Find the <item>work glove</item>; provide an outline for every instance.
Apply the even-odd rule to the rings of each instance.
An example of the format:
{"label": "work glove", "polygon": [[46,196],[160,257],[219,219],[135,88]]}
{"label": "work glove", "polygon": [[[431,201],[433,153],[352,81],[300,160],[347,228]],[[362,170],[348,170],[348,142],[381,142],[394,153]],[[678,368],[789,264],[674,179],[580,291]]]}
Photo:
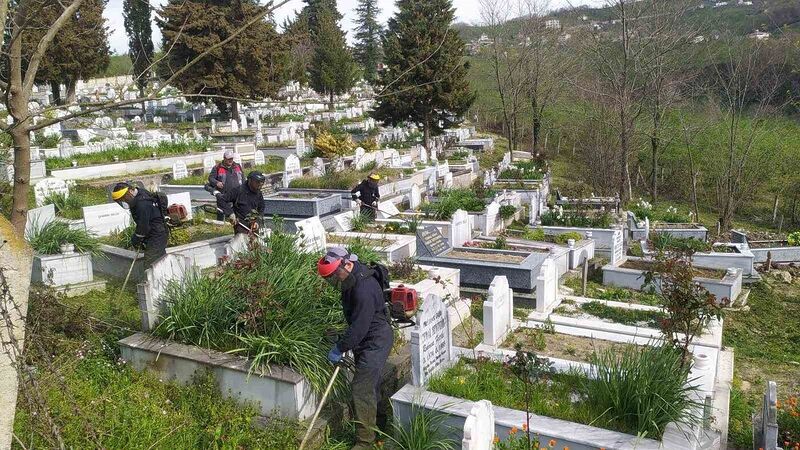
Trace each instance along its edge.
{"label": "work glove", "polygon": [[234,213],[233,213],[228,216],[228,221],[235,227],[238,222],[238,221]]}
{"label": "work glove", "polygon": [[141,238],[135,234],[131,237],[130,243],[131,247],[135,248],[139,248],[142,244],[143,243]]}
{"label": "work glove", "polygon": [[334,345],[327,355],[328,360],[333,364],[336,365],[342,360],[343,354],[338,348],[338,347],[335,343]]}

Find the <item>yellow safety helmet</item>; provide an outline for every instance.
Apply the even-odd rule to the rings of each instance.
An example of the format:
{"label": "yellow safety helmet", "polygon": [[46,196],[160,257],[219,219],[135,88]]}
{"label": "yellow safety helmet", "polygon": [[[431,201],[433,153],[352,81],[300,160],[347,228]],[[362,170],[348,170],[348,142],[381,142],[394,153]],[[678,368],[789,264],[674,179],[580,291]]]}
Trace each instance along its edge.
{"label": "yellow safety helmet", "polygon": [[120,200],[129,190],[129,186],[120,184],[115,187],[115,188],[112,192],[112,199],[115,201]]}
{"label": "yellow safety helmet", "polygon": [[373,180],[378,181],[380,180],[380,175],[374,173],[369,175],[369,178]]}

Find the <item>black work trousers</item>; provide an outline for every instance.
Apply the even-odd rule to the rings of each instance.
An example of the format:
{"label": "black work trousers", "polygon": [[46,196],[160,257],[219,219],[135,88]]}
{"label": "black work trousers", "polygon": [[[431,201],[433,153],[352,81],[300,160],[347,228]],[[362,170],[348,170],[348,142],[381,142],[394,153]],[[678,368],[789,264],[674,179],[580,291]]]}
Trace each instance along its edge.
{"label": "black work trousers", "polygon": [[368,336],[354,352],[355,360],[355,369],[351,385],[354,417],[356,424],[356,443],[353,450],[372,449],[376,438],[377,416],[378,403],[380,399],[380,389],[383,371],[393,344],[393,332],[391,326],[387,323],[385,327]]}
{"label": "black work trousers", "polygon": [[168,229],[165,227],[164,229],[152,232],[148,237],[145,243],[145,249],[143,255],[143,262],[144,266],[143,269],[146,270],[152,266],[157,260],[166,254],[166,249],[168,241],[169,235]]}

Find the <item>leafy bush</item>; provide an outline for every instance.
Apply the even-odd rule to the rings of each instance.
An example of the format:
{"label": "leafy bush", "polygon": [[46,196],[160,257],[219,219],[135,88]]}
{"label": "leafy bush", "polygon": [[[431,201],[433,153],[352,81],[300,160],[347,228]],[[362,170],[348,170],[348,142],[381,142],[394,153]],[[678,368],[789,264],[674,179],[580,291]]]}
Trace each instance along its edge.
{"label": "leafy bush", "polygon": [[354,144],[349,134],[337,135],[327,132],[320,132],[314,139],[314,148],[322,157],[331,158],[343,156],[351,154],[354,148]]}
{"label": "leafy bush", "polygon": [[512,205],[502,205],[499,209],[499,215],[501,219],[506,220],[512,217],[516,213],[517,209],[518,208]]}
{"label": "leafy bush", "polygon": [[687,215],[679,213],[676,207],[672,206],[662,207],[655,207],[650,203],[640,198],[635,204],[629,205],[628,210],[634,214],[638,220],[649,219],[650,222],[658,221],[668,223],[687,223],[691,222],[691,214]]}
{"label": "leafy bush", "polygon": [[378,150],[379,146],[377,139],[374,137],[370,137],[359,143],[359,147],[360,146],[368,153],[374,152]]}
{"label": "leafy bush", "polygon": [[612,218],[610,214],[606,212],[597,216],[591,216],[576,212],[570,212],[564,213],[557,211],[547,211],[541,215],[540,219],[543,226],[561,226],[587,228],[607,228],[611,226]]}
{"label": "leafy bush", "polygon": [[472,212],[479,212],[484,210],[486,206],[483,200],[477,197],[476,193],[469,189],[453,189],[443,190],[435,202],[423,204],[421,208],[425,214],[438,220],[449,220],[454,212],[459,209]]}
{"label": "leafy bush", "polygon": [[695,238],[676,237],[668,233],[650,233],[650,243],[654,249],[662,251],[678,251],[694,253],[697,252],[707,252],[712,250],[712,244]]}
{"label": "leafy bush", "polygon": [[360,212],[353,215],[349,222],[352,232],[361,232],[365,230],[368,224],[372,222],[371,216]]}
{"label": "leafy bush", "polygon": [[527,229],[523,235],[523,239],[535,241],[546,241],[546,234],[542,228],[536,228],[534,229]]}
{"label": "leafy bush", "polygon": [[59,254],[61,244],[73,244],[76,252],[83,253],[88,253],[94,255],[101,255],[99,244],[94,235],[89,233],[83,229],[71,229],[68,224],[57,221],[53,221],[41,227],[35,226],[28,237],[28,241],[36,253],[47,255]]}
{"label": "leafy bush", "polygon": [[579,241],[583,239],[583,235],[581,233],[572,231],[573,232],[568,232],[557,235],[554,240],[558,244],[563,244],[561,245],[567,244],[569,240]]}
{"label": "leafy bush", "polygon": [[428,278],[428,273],[416,265],[415,259],[411,258],[406,258],[392,264],[388,267],[390,278],[393,281],[401,280],[409,284],[415,284]]}
{"label": "leafy bush", "polygon": [[345,247],[349,253],[357,255],[359,261],[365,264],[370,264],[381,261],[380,255],[376,252],[371,244],[359,238],[353,238],[347,242]]}
{"label": "leafy bush", "polygon": [[297,252],[296,236],[274,231],[263,248],[255,247],[231,263],[219,269],[214,276],[197,276],[169,286],[163,298],[168,312],[153,332],[157,336],[223,351],[230,351],[251,358],[254,370],[265,368],[270,364],[287,365],[305,376],[317,392],[323,390],[333,369],[325,357],[332,343],[325,336],[342,329],[343,323],[339,302],[339,294],[314,272],[319,254]]}
{"label": "leafy bush", "polygon": [[699,419],[691,410],[698,404],[693,397],[699,386],[691,384],[696,380],[687,381],[690,365],[682,365],[680,352],[669,346],[648,346],[643,348],[635,346],[626,346],[623,350],[610,348],[592,355],[589,362],[595,367],[596,378],[584,382],[585,393],[597,414],[597,422],[602,425],[614,425],[638,433],[645,433],[648,438],[659,439],[666,425],[671,422],[682,424],[696,424]]}
{"label": "leafy bush", "polygon": [[61,140],[61,136],[52,134],[46,136],[42,133],[35,133],[35,145],[39,147],[47,149],[52,148],[57,148]]}
{"label": "leafy bush", "polygon": [[429,410],[412,403],[411,412],[411,420],[409,424],[405,425],[399,421],[392,421],[389,434],[378,429],[376,431],[380,439],[384,441],[386,448],[394,450],[451,450],[455,448],[456,442],[447,437],[451,428],[446,424],[447,416],[434,410]]}
{"label": "leafy bush", "polygon": [[788,244],[791,246],[800,246],[800,231],[796,231],[794,232],[789,234],[787,237]]}

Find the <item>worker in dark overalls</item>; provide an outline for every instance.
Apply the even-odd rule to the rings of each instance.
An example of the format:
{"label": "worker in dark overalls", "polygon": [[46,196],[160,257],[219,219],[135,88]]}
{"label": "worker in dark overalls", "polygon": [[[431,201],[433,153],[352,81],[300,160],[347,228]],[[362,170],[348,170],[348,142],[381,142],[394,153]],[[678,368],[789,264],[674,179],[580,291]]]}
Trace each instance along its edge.
{"label": "worker in dark overalls", "polygon": [[166,254],[169,232],[157,198],[145,189],[132,186],[127,183],[117,183],[112,192],[112,199],[124,208],[129,210],[136,225],[135,231],[131,239],[131,246],[138,249],[144,247],[143,261],[145,270],[151,267],[154,262]]}
{"label": "worker in dark overalls", "polygon": [[332,249],[318,261],[318,274],[341,291],[341,298],[344,315],[348,325],[347,330],[329,352],[328,359],[334,365],[339,364],[344,354],[353,350],[355,366],[351,387],[354,414],[356,423],[356,443],[353,449],[372,449],[376,437],[377,413],[383,369],[393,344],[393,331],[387,315],[383,291],[373,269],[359,262],[357,256],[349,254],[346,249],[337,247]]}
{"label": "worker in dark overalls", "polygon": [[369,177],[360,182],[356,187],[351,190],[351,193],[353,200],[360,201],[360,213],[374,219],[378,208],[378,204],[380,197],[378,182],[380,179],[380,175],[374,173],[369,175]]}
{"label": "worker in dark overalls", "polygon": [[266,179],[265,175],[258,171],[253,171],[248,174],[246,182],[227,193],[217,195],[218,202],[225,216],[234,227],[235,234],[244,233],[257,233],[259,226],[258,219],[264,216],[265,206],[263,195],[261,190],[265,183]]}
{"label": "worker in dark overalls", "polygon": [[[229,149],[224,152],[223,156],[223,160],[212,168],[208,178],[208,183],[205,188],[209,192],[216,197],[219,193],[225,194],[242,185],[243,181],[243,173],[241,165],[234,161],[235,152]],[[221,205],[218,204],[217,220],[224,220],[224,216]]]}

